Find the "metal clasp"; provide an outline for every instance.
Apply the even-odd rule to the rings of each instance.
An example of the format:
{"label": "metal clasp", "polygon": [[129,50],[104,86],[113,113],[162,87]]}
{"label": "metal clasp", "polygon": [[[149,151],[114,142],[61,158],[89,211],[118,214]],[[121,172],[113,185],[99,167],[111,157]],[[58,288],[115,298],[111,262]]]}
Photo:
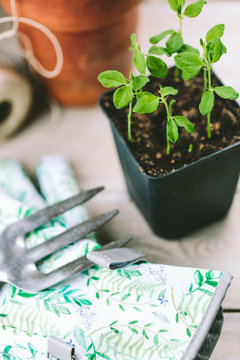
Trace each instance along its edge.
{"label": "metal clasp", "polygon": [[64,342],[64,341],[52,336],[51,335],[48,339],[48,344],[47,359],[54,360],[52,359],[65,360],[76,360],[75,345],[71,343],[73,342],[68,343]]}

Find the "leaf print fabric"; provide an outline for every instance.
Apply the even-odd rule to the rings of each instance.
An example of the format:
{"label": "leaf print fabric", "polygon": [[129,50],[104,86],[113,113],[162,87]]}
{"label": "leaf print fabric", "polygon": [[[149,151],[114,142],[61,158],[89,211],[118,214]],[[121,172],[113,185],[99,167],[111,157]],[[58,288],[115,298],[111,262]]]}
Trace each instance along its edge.
{"label": "leaf print fabric", "polygon": [[[109,270],[94,266],[51,289],[35,293],[26,292],[5,284],[0,293],[0,359],[9,359],[24,360],[29,359],[46,360],[47,338],[51,335],[75,345],[78,360],[97,360],[101,359],[122,360],[180,360],[194,336],[212,300],[223,274],[217,271],[169,266],[142,262],[119,270]],[[46,202],[52,203],[79,192],[70,166],[64,158],[51,156],[43,159],[38,168],[38,177]],[[0,229],[4,229],[8,224],[33,212],[43,200],[38,193],[36,202],[32,197],[36,191],[27,177],[14,193],[14,183],[10,181],[11,189],[6,185],[7,176],[0,176]],[[85,219],[87,215],[83,206],[70,212],[32,233],[26,239],[28,246],[32,246],[48,238]],[[42,267],[42,271],[48,271],[71,260],[77,256],[81,256],[100,245],[91,239],[84,239],[77,244],[69,246],[48,259]],[[21,180],[23,174],[20,166],[15,167],[16,163],[4,161],[4,168],[0,161],[0,169],[8,169],[8,174],[14,174]]]}

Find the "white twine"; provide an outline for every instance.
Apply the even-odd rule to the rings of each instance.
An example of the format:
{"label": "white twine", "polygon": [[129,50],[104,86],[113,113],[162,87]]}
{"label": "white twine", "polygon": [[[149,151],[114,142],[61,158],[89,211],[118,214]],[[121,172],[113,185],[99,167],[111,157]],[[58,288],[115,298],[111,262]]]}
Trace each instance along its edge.
{"label": "white twine", "polygon": [[[10,0],[10,3],[12,16],[4,17],[0,19],[0,24],[4,23],[13,22],[12,29],[0,33],[0,41],[14,36],[18,34],[23,43],[25,48],[23,50],[23,56],[39,74],[46,78],[53,78],[57,76],[61,72],[63,65],[63,52],[60,44],[53,32],[47,28],[47,27],[36,21],[25,17],[19,17],[17,13],[16,6],[16,0]],[[23,23],[31,26],[37,29],[46,35],[47,38],[49,39],[53,46],[56,54],[56,64],[54,70],[47,70],[39,61],[34,55],[33,47],[30,40],[27,35],[22,33],[23,32],[18,32],[19,23]]]}

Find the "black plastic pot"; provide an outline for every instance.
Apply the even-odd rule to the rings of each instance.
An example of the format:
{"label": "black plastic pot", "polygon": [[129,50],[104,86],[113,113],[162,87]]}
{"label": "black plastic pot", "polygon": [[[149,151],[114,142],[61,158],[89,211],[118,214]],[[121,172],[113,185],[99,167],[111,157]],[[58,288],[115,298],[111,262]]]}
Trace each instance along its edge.
{"label": "black plastic pot", "polygon": [[[195,162],[164,176],[152,177],[142,172],[138,163],[124,140],[110,119],[111,126],[115,142],[125,178],[126,183],[129,193],[155,233],[158,235],[168,239],[175,239],[224,217],[231,206],[238,180],[240,171],[240,143],[237,143],[205,157]],[[104,106],[103,95],[100,100],[100,105],[104,112],[109,117]],[[232,104],[238,107],[237,103]]]}

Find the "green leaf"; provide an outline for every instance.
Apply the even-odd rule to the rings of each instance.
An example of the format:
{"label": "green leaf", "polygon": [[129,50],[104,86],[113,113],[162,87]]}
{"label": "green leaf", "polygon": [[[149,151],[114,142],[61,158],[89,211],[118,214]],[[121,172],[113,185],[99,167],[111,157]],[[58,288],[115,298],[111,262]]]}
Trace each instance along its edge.
{"label": "green leaf", "polygon": [[85,299],[79,299],[80,302],[85,305],[92,305],[92,304],[89,300]]}
{"label": "green leaf", "polygon": [[1,314],[0,312],[0,317],[2,317],[3,318],[9,316],[6,314]]}
{"label": "green leaf", "polygon": [[93,342],[91,340],[91,343],[88,347],[86,351],[88,352],[93,346]]}
{"label": "green leaf", "polygon": [[209,280],[207,280],[206,283],[207,284],[213,287],[217,287],[218,283],[217,281]]}
{"label": "green leaf", "polygon": [[132,270],[131,273],[132,276],[142,276],[141,272],[138,270]]}
{"label": "green leaf", "polygon": [[111,358],[107,355],[103,353],[96,351],[96,354],[101,357],[105,359],[111,360]]}
{"label": "green leaf", "polygon": [[14,297],[16,293],[17,289],[15,286],[11,285],[10,285],[9,289],[11,298],[15,298]]}
{"label": "green leaf", "polygon": [[180,314],[176,313],[176,323],[180,322],[179,321],[179,315]]}
{"label": "green leaf", "polygon": [[216,94],[222,98],[227,99],[234,100],[238,98],[239,97],[239,93],[235,91],[232,87],[228,86],[218,86],[220,87],[216,87],[213,89],[216,93]]}
{"label": "green leaf", "polygon": [[9,345],[4,348],[4,353],[7,354],[8,354],[12,347],[12,346]]}
{"label": "green leaf", "polygon": [[125,311],[125,308],[120,304],[119,303],[119,308],[123,311]]}
{"label": "green leaf", "polygon": [[133,32],[130,36],[131,44],[133,48],[136,48],[137,44],[136,38],[136,34],[134,33]]}
{"label": "green leaf", "polygon": [[209,281],[210,280],[214,278],[214,271],[210,270],[206,272],[206,277]]}
{"label": "green leaf", "polygon": [[159,46],[154,45],[151,47],[150,48],[148,52],[148,54],[157,55],[167,55],[169,58],[171,55],[167,50],[166,48]]}
{"label": "green leaf", "polygon": [[62,314],[66,314],[67,315],[71,314],[70,310],[66,307],[64,306],[60,306],[59,309]]}
{"label": "green leaf", "polygon": [[142,333],[142,334],[148,341],[149,338],[145,330],[143,330]]}
{"label": "green leaf", "polygon": [[223,54],[225,53],[224,46],[219,38],[214,38],[216,39],[211,40],[207,43],[206,50],[208,60],[210,63],[214,63],[218,61]]}
{"label": "green leaf", "polygon": [[183,7],[185,3],[185,0],[168,0],[168,2],[172,10],[177,12],[179,7],[179,6]]}
{"label": "green leaf", "polygon": [[158,335],[155,335],[154,338],[154,344],[157,345],[158,345],[159,342]]}
{"label": "green leaf", "polygon": [[186,332],[189,338],[190,336],[191,338],[191,332],[189,328],[188,329],[187,327]]}
{"label": "green leaf", "polygon": [[149,327],[153,325],[153,323],[148,323],[143,326],[145,327]]}
{"label": "green leaf", "polygon": [[202,96],[201,101],[199,105],[200,114],[205,115],[209,114],[212,110],[214,106],[214,95],[213,91],[207,90],[209,91],[204,92]]}
{"label": "green leaf", "polygon": [[133,324],[139,323],[138,322],[138,320],[134,320],[136,321],[132,321],[128,323],[132,325]]}
{"label": "green leaf", "polygon": [[179,136],[178,131],[178,127],[176,123],[173,118],[169,118],[168,122],[167,123],[167,136],[169,140],[173,143],[177,143],[175,142],[177,141]]}
{"label": "green leaf", "polygon": [[143,75],[137,75],[139,76],[135,76],[133,80],[133,88],[136,92],[137,91],[141,89],[150,81],[148,77]]}
{"label": "green leaf", "polygon": [[167,289],[163,289],[158,296],[158,298],[159,298],[166,294]]}
{"label": "green leaf", "polygon": [[144,96],[140,96],[142,97],[138,98],[137,102],[134,107],[133,110],[135,112],[141,114],[151,113],[157,110],[159,106],[159,98],[156,96],[152,94],[147,94]]}
{"label": "green leaf", "polygon": [[203,282],[203,276],[201,272],[199,271],[201,270],[196,270],[194,274],[194,279],[197,284],[197,285],[201,286]]}
{"label": "green leaf", "polygon": [[178,5],[178,0],[168,0],[168,2],[172,10],[177,12],[178,7],[179,3]]}
{"label": "green leaf", "polygon": [[127,294],[125,294],[121,299],[121,301],[126,301],[124,300],[128,299],[128,297],[132,294],[129,293]]}
{"label": "green leaf", "polygon": [[189,133],[193,133],[194,131],[194,126],[186,117],[178,115],[177,115],[175,116],[174,117],[174,118],[178,126],[183,127],[184,127],[187,132]]}
{"label": "green leaf", "polygon": [[21,291],[19,291],[17,295],[25,298],[29,298],[33,297],[37,295],[37,293],[34,294]]}
{"label": "green leaf", "polygon": [[56,306],[54,305],[52,305],[53,310],[55,314],[59,317],[60,317],[60,312]]}
{"label": "green leaf", "polygon": [[138,334],[138,333],[137,329],[130,327],[128,327],[133,333]]}
{"label": "green leaf", "polygon": [[193,324],[189,325],[192,327],[190,328],[197,329],[198,327],[198,325]]}
{"label": "green leaf", "polygon": [[115,325],[118,321],[119,320],[117,320],[113,322],[109,325],[111,326]]}
{"label": "green leaf", "polygon": [[168,70],[167,66],[164,61],[159,58],[157,58],[153,56],[148,56],[147,59],[147,66],[150,73],[154,76],[158,78],[163,79],[167,76]]}
{"label": "green leaf", "polygon": [[196,69],[193,71],[182,71],[182,79],[185,81],[190,79],[194,77],[199,73],[200,69]]}
{"label": "green leaf", "polygon": [[152,37],[149,39],[150,43],[155,44],[156,44],[162,40],[167,36],[174,33],[175,31],[171,29],[166,31],[165,31],[157,35]]}
{"label": "green leaf", "polygon": [[140,73],[145,74],[146,72],[146,65],[145,58],[140,49],[141,48],[137,48],[134,54],[133,61],[133,63],[137,69]]}
{"label": "green leaf", "polygon": [[204,64],[200,57],[196,54],[191,53],[187,52],[183,52],[176,55],[175,55],[174,59],[177,67],[184,71],[184,72],[189,73],[197,71],[201,71],[200,70]]}
{"label": "green leaf", "polygon": [[8,355],[3,354],[3,360],[11,360],[12,358]]}
{"label": "green leaf", "polygon": [[178,52],[180,53],[187,52],[201,56],[200,55],[200,54],[199,50],[187,44],[183,44],[183,45],[179,51]]}
{"label": "green leaf", "polygon": [[119,72],[115,70],[107,70],[109,71],[105,71],[99,74],[98,79],[104,87],[109,88],[113,87],[117,87],[121,85],[125,85],[126,83],[126,81],[122,73]]}
{"label": "green leaf", "polygon": [[128,86],[125,86],[121,87],[114,92],[113,99],[114,104],[117,109],[120,109],[126,107],[133,99],[133,93],[132,89]]}
{"label": "green leaf", "polygon": [[193,284],[192,282],[189,288],[189,292],[191,293],[193,288]]}
{"label": "green leaf", "polygon": [[167,51],[171,54],[172,54],[180,50],[183,45],[183,40],[181,35],[177,32],[176,32],[172,34],[167,41],[166,44]]}
{"label": "green leaf", "polygon": [[172,95],[176,95],[178,94],[178,90],[172,87],[167,86],[163,88],[161,92],[163,95],[164,96]]}
{"label": "green leaf", "polygon": [[63,293],[68,289],[70,285],[64,285],[66,286],[61,286],[58,291],[58,294],[62,294]]}
{"label": "green leaf", "polygon": [[198,16],[201,12],[204,5],[208,3],[207,2],[203,0],[200,0],[196,2],[187,6],[184,12],[184,15],[191,18]]}
{"label": "green leaf", "polygon": [[213,294],[214,293],[210,291],[205,289],[199,289],[200,291],[208,295],[208,296],[212,296]]}
{"label": "green leaf", "polygon": [[138,100],[142,97],[148,95],[152,95],[152,93],[150,92],[140,91],[142,92],[138,92],[136,95],[137,100]]}
{"label": "green leaf", "polygon": [[37,350],[32,344],[28,343],[28,346],[30,351],[33,356],[35,356],[35,355],[37,351]]}
{"label": "green leaf", "polygon": [[217,38],[221,38],[224,32],[225,26],[224,24],[218,24],[216,25],[209,30],[206,35],[206,42],[210,42],[209,41],[214,39]]}

